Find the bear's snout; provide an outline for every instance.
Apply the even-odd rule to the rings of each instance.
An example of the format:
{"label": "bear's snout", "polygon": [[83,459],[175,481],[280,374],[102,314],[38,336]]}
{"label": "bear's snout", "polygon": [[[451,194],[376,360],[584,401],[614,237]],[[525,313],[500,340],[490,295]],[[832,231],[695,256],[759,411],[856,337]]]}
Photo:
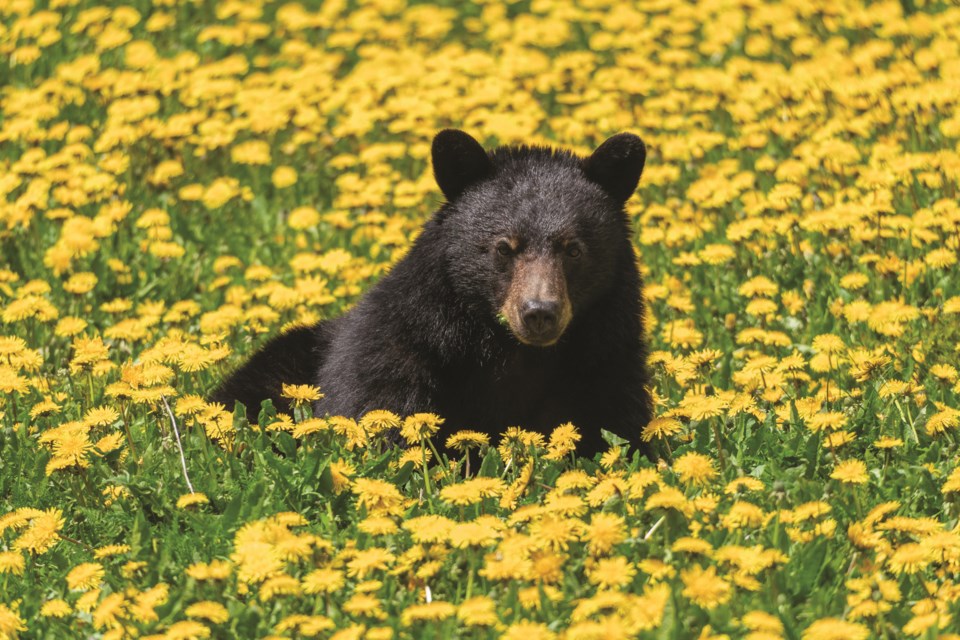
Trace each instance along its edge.
{"label": "bear's snout", "polygon": [[522,322],[532,336],[552,336],[556,329],[558,322],[558,316],[560,308],[559,301],[529,300],[522,304]]}
{"label": "bear's snout", "polygon": [[525,259],[518,259],[514,266],[509,290],[501,312],[506,318],[512,333],[521,342],[530,346],[547,347],[557,342],[566,328],[571,318],[572,312],[562,265],[554,256],[536,256]]}

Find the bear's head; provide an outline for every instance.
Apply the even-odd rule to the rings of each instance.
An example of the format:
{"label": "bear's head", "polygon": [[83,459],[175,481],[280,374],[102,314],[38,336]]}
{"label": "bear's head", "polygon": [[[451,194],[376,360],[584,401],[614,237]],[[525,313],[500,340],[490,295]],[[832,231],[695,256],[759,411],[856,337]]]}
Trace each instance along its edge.
{"label": "bear's head", "polygon": [[489,152],[463,130],[443,130],[433,140],[432,155],[435,178],[447,201],[436,217],[446,241],[447,270],[460,296],[477,311],[505,323],[518,341],[529,346],[548,347],[558,342],[571,322],[611,289],[623,260],[634,260],[624,204],[636,188],[645,162],[645,146],[639,137],[625,132],[611,137],[585,159],[566,151],[540,147],[501,147]]}

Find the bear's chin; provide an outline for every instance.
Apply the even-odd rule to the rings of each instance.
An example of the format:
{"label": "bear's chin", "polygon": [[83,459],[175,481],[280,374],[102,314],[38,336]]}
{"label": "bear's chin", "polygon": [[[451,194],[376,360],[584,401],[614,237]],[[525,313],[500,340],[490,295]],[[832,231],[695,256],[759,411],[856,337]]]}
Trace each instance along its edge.
{"label": "bear's chin", "polygon": [[535,336],[526,334],[515,330],[511,326],[511,333],[517,341],[526,346],[537,348],[547,348],[557,345],[564,332],[558,332],[545,336]]}

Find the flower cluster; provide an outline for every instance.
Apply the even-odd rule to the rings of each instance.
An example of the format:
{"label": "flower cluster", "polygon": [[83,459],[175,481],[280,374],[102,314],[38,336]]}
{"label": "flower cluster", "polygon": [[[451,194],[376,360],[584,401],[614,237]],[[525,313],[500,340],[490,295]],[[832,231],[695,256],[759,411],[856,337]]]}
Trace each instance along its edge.
{"label": "flower cluster", "polygon": [[[0,5],[0,50],[5,62],[0,123],[0,636],[413,638],[465,636],[514,638],[721,637],[826,639],[880,636],[951,638],[960,614],[960,349],[960,108],[960,9],[945,1],[549,0],[429,4],[395,0],[299,2],[175,0],[102,6],[87,0],[13,1]],[[451,432],[439,415],[314,416],[323,388],[283,385],[291,416],[265,405],[254,420],[205,399],[214,385],[270,335],[341,314],[403,255],[439,199],[428,162],[431,135],[448,125],[466,129],[486,143],[560,144],[582,153],[621,129],[641,133],[650,151],[640,190],[627,204],[644,283],[655,420],[637,427],[637,440],[662,459],[655,465],[616,439],[596,461],[577,458],[578,425],[536,434],[517,424],[497,439],[474,431]]]}

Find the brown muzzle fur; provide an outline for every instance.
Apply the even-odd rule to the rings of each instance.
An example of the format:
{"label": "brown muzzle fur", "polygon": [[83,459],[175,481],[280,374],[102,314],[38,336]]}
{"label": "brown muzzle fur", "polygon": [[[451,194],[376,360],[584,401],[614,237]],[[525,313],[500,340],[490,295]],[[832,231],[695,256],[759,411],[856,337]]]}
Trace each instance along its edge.
{"label": "brown muzzle fur", "polygon": [[565,274],[560,260],[553,256],[535,256],[526,259],[521,258],[516,261],[510,287],[501,311],[506,318],[512,332],[520,342],[528,345],[545,347],[555,344],[571,321],[572,311],[567,289]]}

